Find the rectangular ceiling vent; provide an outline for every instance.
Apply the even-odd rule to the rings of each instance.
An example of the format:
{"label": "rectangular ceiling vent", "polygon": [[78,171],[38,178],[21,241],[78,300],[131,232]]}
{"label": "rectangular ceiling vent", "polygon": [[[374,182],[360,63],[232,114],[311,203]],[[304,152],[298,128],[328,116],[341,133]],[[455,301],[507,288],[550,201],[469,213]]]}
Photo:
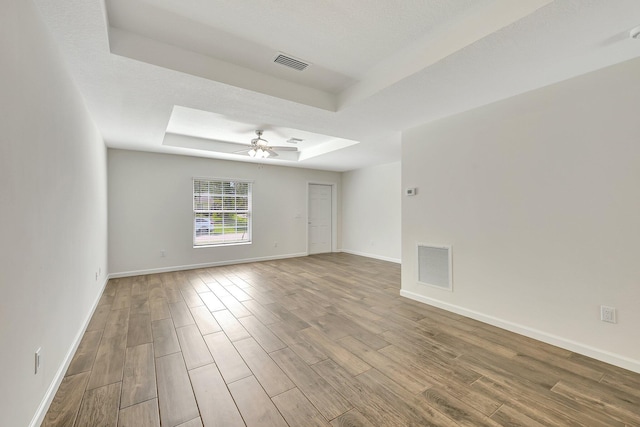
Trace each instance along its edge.
{"label": "rectangular ceiling vent", "polygon": [[431,286],[450,291],[452,290],[452,277],[451,246],[441,246],[418,244],[418,283]]}
{"label": "rectangular ceiling vent", "polygon": [[301,71],[305,70],[310,64],[282,53],[278,53],[274,60],[274,62],[296,70]]}
{"label": "rectangular ceiling vent", "polygon": [[303,140],[298,138],[292,137],[285,141],[292,144],[297,144],[303,141]]}

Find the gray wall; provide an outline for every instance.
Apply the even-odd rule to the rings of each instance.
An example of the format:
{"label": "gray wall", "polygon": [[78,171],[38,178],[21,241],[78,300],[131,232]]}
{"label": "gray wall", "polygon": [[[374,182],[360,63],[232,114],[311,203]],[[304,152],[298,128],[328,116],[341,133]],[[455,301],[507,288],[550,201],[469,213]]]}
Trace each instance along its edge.
{"label": "gray wall", "polygon": [[[38,421],[53,394],[104,286],[107,272],[107,190],[105,147],[65,66],[59,53],[31,1],[7,0],[0,15],[0,181],[0,343],[0,426],[25,426]],[[34,375],[34,353],[41,347],[41,371]]]}
{"label": "gray wall", "polygon": [[[639,261],[640,223],[640,153],[638,115],[640,108],[640,60],[634,60],[404,132],[403,136],[402,187],[418,187],[418,196],[402,198],[402,294],[626,367],[640,372],[640,309]],[[416,242],[453,246],[453,293],[417,284]],[[619,317],[617,325],[599,321],[600,304],[617,307]]]}
{"label": "gray wall", "polygon": [[[110,274],[126,275],[207,265],[225,264],[245,261],[306,255],[307,251],[307,191],[309,183],[334,183],[336,192],[334,249],[339,248],[339,235],[340,225],[337,217],[341,175],[333,172],[163,154],[108,149],[109,202],[109,254]],[[253,181],[253,244],[202,248],[193,248],[192,181],[193,177],[229,178]],[[161,249],[165,251],[165,258],[160,256]]]}
{"label": "gray wall", "polygon": [[395,162],[387,164],[355,170],[343,173],[342,182],[342,250],[346,252],[400,263],[401,253],[401,188],[400,184],[401,172],[401,162]]}

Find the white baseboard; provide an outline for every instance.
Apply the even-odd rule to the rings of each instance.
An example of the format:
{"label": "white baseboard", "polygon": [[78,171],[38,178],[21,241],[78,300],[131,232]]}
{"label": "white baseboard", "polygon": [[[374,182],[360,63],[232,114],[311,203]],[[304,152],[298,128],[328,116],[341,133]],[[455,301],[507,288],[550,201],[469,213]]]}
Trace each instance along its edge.
{"label": "white baseboard", "polygon": [[101,297],[110,277],[107,276],[102,284],[99,292],[91,310],[87,317],[79,329],[77,334],[73,342],[62,363],[58,369],[51,383],[29,425],[29,427],[40,427],[55,395],[58,389],[83,337],[85,331],[97,307]]}
{"label": "white baseboard", "polygon": [[355,251],[347,249],[341,249],[340,252],[342,252],[354,255],[377,259],[381,260],[400,264],[401,263],[401,259],[394,258],[373,254],[357,251]]}
{"label": "white baseboard", "polygon": [[455,305],[431,298],[405,290],[401,290],[400,295],[410,299],[446,310],[452,312],[522,335],[577,353],[635,372],[640,374],[640,361],[599,349],[542,331],[508,321]]}
{"label": "white baseboard", "polygon": [[272,256],[251,258],[244,259],[230,260],[199,264],[181,265],[149,269],[120,272],[110,274],[108,278],[118,278],[127,277],[150,274],[187,270],[228,265],[247,263],[283,259],[301,257],[309,255],[305,252],[302,253],[288,254]]}

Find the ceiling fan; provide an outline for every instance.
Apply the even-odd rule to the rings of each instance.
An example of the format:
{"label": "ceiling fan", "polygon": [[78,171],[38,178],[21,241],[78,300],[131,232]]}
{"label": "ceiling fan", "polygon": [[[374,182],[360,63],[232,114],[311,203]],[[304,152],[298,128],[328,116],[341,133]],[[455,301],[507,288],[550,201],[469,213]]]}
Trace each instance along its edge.
{"label": "ceiling fan", "polygon": [[277,151],[298,151],[298,147],[274,146],[270,146],[266,139],[262,138],[263,130],[259,129],[254,131],[257,137],[252,139],[249,148],[235,152],[238,154],[245,154],[245,153],[251,157],[262,158],[273,157],[277,157],[278,155]]}

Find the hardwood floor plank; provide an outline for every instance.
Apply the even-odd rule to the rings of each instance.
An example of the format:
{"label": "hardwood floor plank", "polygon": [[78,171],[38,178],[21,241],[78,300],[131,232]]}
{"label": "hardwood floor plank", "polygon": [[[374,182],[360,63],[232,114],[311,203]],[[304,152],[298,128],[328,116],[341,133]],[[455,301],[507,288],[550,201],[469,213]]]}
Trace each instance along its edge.
{"label": "hardwood floor plank", "polygon": [[494,380],[488,377],[481,378],[471,385],[472,389],[489,396],[496,396],[521,413],[544,425],[553,425],[562,426],[571,425],[597,427],[624,427],[625,423],[614,420],[606,414],[594,408],[590,405],[584,405],[570,398],[558,395],[549,390],[525,381],[521,381],[515,376],[509,376]]}
{"label": "hardwood floor plank", "polygon": [[490,417],[494,420],[499,424],[503,426],[524,427],[545,427],[544,425],[532,419],[510,407],[505,405],[503,405]]}
{"label": "hardwood floor plank", "polygon": [[351,409],[352,405],[323,378],[312,369],[289,348],[274,352],[270,355],[282,370],[296,385],[314,405],[325,418],[330,420]]}
{"label": "hardwood floor plank", "polygon": [[166,319],[171,317],[169,306],[167,301],[163,296],[162,298],[150,299],[149,303],[150,315],[150,319],[152,322],[157,320]]}
{"label": "hardwood floor plank", "polygon": [[[502,405],[503,401],[499,400],[492,396],[476,391],[469,387],[469,374],[461,376],[462,380],[439,367],[437,360],[431,362],[428,358],[417,355],[412,355],[392,345],[378,351],[387,356],[398,364],[410,370],[417,381],[435,385],[437,384],[445,388],[447,392],[488,416],[492,414]],[[478,373],[472,372],[470,377],[475,381],[478,377]],[[453,366],[456,371],[461,369]]]}
{"label": "hardwood floor plank", "polygon": [[202,419],[199,417],[181,424],[175,427],[203,427]]}
{"label": "hardwood floor plank", "polygon": [[243,306],[248,309],[250,313],[254,315],[257,319],[265,325],[269,325],[280,321],[280,319],[278,318],[268,310],[263,307],[258,301],[252,300],[249,300],[242,302]]}
{"label": "hardwood floor plank", "polygon": [[189,374],[203,423],[208,427],[244,427],[245,425],[232,397],[216,365],[212,363],[189,371]]}
{"label": "hardwood floor plank", "polygon": [[168,318],[152,322],[152,331],[155,357],[159,357],[174,353],[181,351],[174,325],[171,318]]}
{"label": "hardwood floor plank", "polygon": [[113,310],[110,312],[103,331],[103,338],[123,335],[126,337],[127,330],[128,326],[129,316],[129,308],[123,309]]}
{"label": "hardwood floor plank", "polygon": [[234,284],[234,285],[227,286],[226,289],[235,299],[241,302],[247,301],[252,299],[252,297],[250,296],[240,288]]}
{"label": "hardwood floor plank", "polygon": [[293,314],[288,310],[279,304],[277,303],[273,303],[269,304],[263,304],[263,307],[268,310],[278,318],[285,323],[296,330],[300,330],[311,327],[309,324]]}
{"label": "hardwood floor plank", "polygon": [[76,374],[82,372],[86,372],[91,370],[96,356],[102,335],[102,330],[97,330],[93,331],[86,331],[82,339],[65,375],[67,376]]}
{"label": "hardwood floor plank", "polygon": [[488,418],[483,414],[459,400],[445,392],[436,386],[425,391],[422,395],[431,406],[455,421],[458,425],[473,427],[477,426],[482,427],[499,427],[499,424]]}
{"label": "hardwood floor plank", "polygon": [[[444,427],[457,424],[459,419],[466,423],[466,418],[473,418],[478,422],[470,425],[487,426],[495,426],[495,423],[481,414],[474,418],[475,411],[470,414],[465,413],[461,414],[452,408],[450,413],[446,413],[436,408],[420,395],[415,395],[408,392],[394,381],[374,368],[356,376],[356,380],[362,385],[376,391],[379,396],[389,403],[406,419],[408,424],[415,425],[425,425],[440,426]],[[450,415],[454,414],[457,418],[455,419]]]}
{"label": "hardwood floor plank", "polygon": [[160,427],[158,400],[155,398],[150,400],[136,404],[120,410],[118,420],[118,427]]}
{"label": "hardwood floor plank", "polygon": [[411,370],[405,367],[381,353],[370,348],[361,342],[350,336],[348,336],[339,340],[338,343],[368,364],[394,380],[408,391],[415,394],[423,391],[432,386],[430,382],[425,381],[421,381],[415,376]]}
{"label": "hardwood floor plank", "polygon": [[[156,299],[161,299],[167,301],[167,296],[165,291],[161,284],[156,284],[158,285],[151,285],[149,291],[149,298],[150,302]],[[151,309],[151,305],[150,303],[150,307]]]}
{"label": "hardwood floor plank", "polygon": [[328,338],[324,333],[314,328],[309,328],[299,331],[300,336],[309,341],[322,350],[322,352],[326,354],[346,370],[352,375],[357,375],[371,368],[371,366],[366,363],[352,353]]}
{"label": "hardwood floor plank", "polygon": [[253,375],[232,383],[228,385],[230,391],[247,426],[248,427],[288,427],[288,425]]}
{"label": "hardwood floor plank", "polygon": [[240,322],[256,341],[261,345],[264,350],[268,353],[285,348],[286,346],[276,335],[256,318],[253,316],[248,316],[238,319]]}
{"label": "hardwood floor plank", "polygon": [[112,310],[129,309],[131,302],[131,289],[121,285],[116,292],[115,298],[112,306]]}
{"label": "hardwood floor plank", "polygon": [[277,336],[292,350],[309,365],[312,365],[328,358],[321,350],[308,341],[300,337],[294,327],[285,322],[278,322],[267,326]]}
{"label": "hardwood floor plank", "polygon": [[208,364],[213,363],[213,359],[209,351],[199,330],[196,325],[190,325],[175,329],[178,339],[185,361],[187,369],[188,370]]}
{"label": "hardwood floor plank", "polygon": [[191,272],[195,274],[196,275],[191,275],[188,279],[189,283],[193,288],[196,292],[200,293],[203,292],[207,292],[209,289],[204,281],[199,276],[200,272],[196,270]]}
{"label": "hardwood floor plank", "polygon": [[136,295],[131,297],[130,314],[149,314],[150,312],[148,297],[144,295]]}
{"label": "hardwood floor plank", "polygon": [[296,387],[272,398],[274,403],[286,421],[291,426],[320,427],[328,427],[330,426],[326,419],[322,416],[306,397]]}
{"label": "hardwood floor plank", "polygon": [[203,301],[209,310],[209,311],[213,312],[226,309],[226,306],[218,298],[214,293],[209,291],[210,292],[205,292],[198,294]]}
{"label": "hardwood floor plank", "polygon": [[180,290],[182,294],[184,300],[188,307],[191,308],[200,306],[204,305],[204,303],[197,292],[193,288],[189,286],[190,287],[185,287]]}
{"label": "hardwood floor plank", "polygon": [[234,345],[258,381],[270,397],[280,394],[295,387],[291,381],[257,342],[252,337],[244,340],[236,341]]}
{"label": "hardwood floor plank", "polygon": [[91,427],[98,426],[111,427],[116,427],[118,415],[118,406],[120,395],[121,384],[120,382],[88,390],[85,394],[75,425],[77,427]]}
{"label": "hardwood floor plank", "polygon": [[230,294],[227,295],[219,296],[220,300],[233,315],[234,317],[239,318],[251,315],[250,311],[247,310],[242,303]]}
{"label": "hardwood floor plank", "polygon": [[215,319],[221,327],[231,341],[235,341],[247,338],[251,336],[248,332],[242,325],[233,315],[230,311],[226,310],[221,310],[213,313]]}
{"label": "hardwood floor plank", "polygon": [[600,392],[596,389],[591,387],[577,386],[560,381],[552,389],[553,392],[566,396],[576,401],[592,407],[597,407],[612,418],[626,423],[628,420],[640,425],[640,408],[632,398],[618,396],[604,392]]}
{"label": "hardwood floor plank", "polygon": [[236,349],[223,332],[206,335],[204,338],[208,348],[213,357],[216,364],[226,383],[228,384],[253,374]]}
{"label": "hardwood floor plank", "polygon": [[86,331],[98,331],[102,332],[104,329],[108,318],[111,312],[111,305],[105,305],[98,305],[87,327]]}
{"label": "hardwood floor plank", "polygon": [[126,343],[126,334],[121,334],[108,337],[103,336],[99,347],[97,353],[87,388],[91,389],[122,381],[125,357]]}
{"label": "hardwood floor plank", "polygon": [[153,341],[152,336],[150,316],[149,314],[131,314],[129,318],[129,325],[127,337],[127,347],[132,347],[146,343],[150,343]]}
{"label": "hardwood floor plank", "polygon": [[451,378],[458,382],[469,385],[480,378],[481,374],[473,370],[473,366],[469,364],[461,364],[456,359],[445,360],[438,354],[424,350],[420,352],[415,352],[406,349],[411,346],[406,345],[402,349],[402,339],[397,340],[392,339],[395,343],[378,351],[386,356],[403,364],[411,369],[415,375],[425,379],[429,383],[434,384],[444,382]]}
{"label": "hardwood floor plank", "polygon": [[175,426],[200,416],[187,371],[181,353],[176,353],[165,356],[156,359],[158,397],[161,425],[163,426]]}
{"label": "hardwood floor plank", "polygon": [[397,409],[374,389],[366,386],[353,377],[332,360],[329,359],[313,365],[313,370],[319,374],[333,388],[343,396],[363,415],[375,426],[400,426],[407,425],[407,421]]}
{"label": "hardwood floor plank", "polygon": [[331,421],[331,427],[376,427],[368,421],[357,409],[354,409],[338,417]]}
{"label": "hardwood floor plank", "polygon": [[169,306],[173,322],[176,328],[192,324],[196,324],[186,304],[183,300],[178,300],[180,301],[170,303]]}
{"label": "hardwood floor plank", "polygon": [[64,377],[44,419],[41,427],[58,427],[73,426],[80,408],[82,400],[89,377],[90,372],[84,372],[73,375]]}
{"label": "hardwood floor plank", "polygon": [[190,309],[193,317],[199,329],[201,334],[204,335],[221,331],[222,329],[206,306],[199,306]]}
{"label": "hardwood floor plank", "polygon": [[149,343],[127,348],[126,353],[120,407],[123,408],[143,402],[157,397],[156,390],[156,379],[153,344]]}

